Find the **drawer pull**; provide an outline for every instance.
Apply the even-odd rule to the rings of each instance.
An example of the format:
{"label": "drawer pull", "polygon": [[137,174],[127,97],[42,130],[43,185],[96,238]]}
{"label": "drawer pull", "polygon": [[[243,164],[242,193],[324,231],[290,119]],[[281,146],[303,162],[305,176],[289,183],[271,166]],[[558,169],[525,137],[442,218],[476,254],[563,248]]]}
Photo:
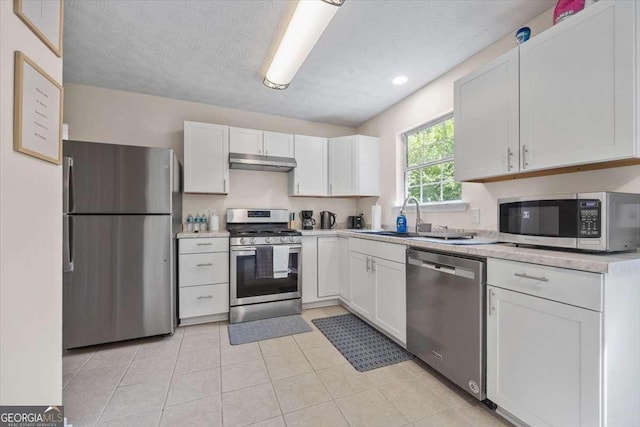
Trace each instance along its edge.
{"label": "drawer pull", "polygon": [[214,244],[212,243],[198,243],[195,245],[200,246],[211,246]]}
{"label": "drawer pull", "polygon": [[541,276],[531,276],[526,274],[520,273],[514,273],[514,276],[520,277],[522,278],[540,281],[544,282],[548,282],[550,280],[545,277]]}
{"label": "drawer pull", "polygon": [[200,263],[202,264],[197,264],[198,267],[202,267],[211,266],[214,264],[212,263]]}
{"label": "drawer pull", "polygon": [[197,297],[198,300],[209,299],[213,298],[213,296],[211,295],[207,295],[205,296],[201,296]]}

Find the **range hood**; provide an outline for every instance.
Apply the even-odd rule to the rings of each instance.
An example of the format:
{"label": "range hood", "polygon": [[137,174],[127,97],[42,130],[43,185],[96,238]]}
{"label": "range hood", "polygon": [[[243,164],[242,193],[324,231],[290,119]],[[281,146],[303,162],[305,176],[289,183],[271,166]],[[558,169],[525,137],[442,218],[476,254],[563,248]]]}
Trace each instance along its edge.
{"label": "range hood", "polygon": [[230,168],[235,169],[254,170],[280,172],[287,172],[296,167],[297,165],[295,158],[256,155],[240,153],[230,153],[229,158]]}

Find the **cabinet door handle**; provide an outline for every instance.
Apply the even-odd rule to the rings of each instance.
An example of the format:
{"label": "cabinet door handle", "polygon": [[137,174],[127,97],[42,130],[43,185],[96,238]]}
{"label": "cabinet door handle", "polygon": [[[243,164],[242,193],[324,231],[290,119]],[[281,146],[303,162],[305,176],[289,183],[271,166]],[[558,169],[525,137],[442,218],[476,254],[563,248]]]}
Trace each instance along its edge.
{"label": "cabinet door handle", "polygon": [[532,280],[540,281],[544,282],[548,282],[550,280],[545,277],[541,276],[533,276],[522,273],[514,273],[514,276]]}
{"label": "cabinet door handle", "polygon": [[207,299],[211,299],[214,297],[211,295],[208,295],[204,296],[198,296],[197,299],[200,300]]}
{"label": "cabinet door handle", "polygon": [[225,192],[226,194],[227,190],[227,181],[225,178],[223,181],[223,192]]}
{"label": "cabinet door handle", "polygon": [[369,272],[371,268],[371,260],[368,256],[366,262],[366,271]]}
{"label": "cabinet door handle", "polygon": [[522,145],[522,169],[526,169],[528,165],[527,158],[528,157],[526,157],[529,152],[529,151],[526,145]]}
{"label": "cabinet door handle", "polygon": [[297,194],[300,194],[300,185],[298,181],[297,186]]}
{"label": "cabinet door handle", "polygon": [[332,184],[330,184],[329,187],[329,195],[332,195]]}
{"label": "cabinet door handle", "polygon": [[214,264],[210,263],[200,263],[202,264],[197,264],[198,267],[204,267],[211,266]]}
{"label": "cabinet door handle", "polygon": [[210,243],[198,243],[195,245],[200,246],[211,246],[214,244]]}
{"label": "cabinet door handle", "polygon": [[507,171],[509,171],[513,169],[513,167],[511,163],[511,158],[513,155],[511,148],[507,148]]}
{"label": "cabinet door handle", "polygon": [[376,272],[376,260],[374,259],[372,259],[371,264],[371,270],[372,272]]}
{"label": "cabinet door handle", "polygon": [[495,308],[493,300],[495,296],[495,295],[494,291],[490,290],[489,292],[488,299],[489,299],[488,304],[488,315],[491,316],[494,311],[495,313]]}

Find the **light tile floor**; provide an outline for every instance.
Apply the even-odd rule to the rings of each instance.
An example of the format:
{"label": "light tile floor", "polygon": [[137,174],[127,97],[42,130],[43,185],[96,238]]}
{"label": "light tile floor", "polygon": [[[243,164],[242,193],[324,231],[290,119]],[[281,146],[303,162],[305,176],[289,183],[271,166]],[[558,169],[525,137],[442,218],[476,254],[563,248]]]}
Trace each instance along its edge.
{"label": "light tile floor", "polygon": [[507,426],[511,424],[497,416],[419,361],[409,361],[362,373],[356,371],[309,320],[345,313],[343,307],[333,306],[303,311],[303,315],[314,329],[312,332],[237,346],[230,346],[226,322],[178,328],[172,337],[145,339],[67,352],[63,358],[63,401],[67,418],[75,426],[181,426],[342,427],[385,427],[400,426],[429,427]]}

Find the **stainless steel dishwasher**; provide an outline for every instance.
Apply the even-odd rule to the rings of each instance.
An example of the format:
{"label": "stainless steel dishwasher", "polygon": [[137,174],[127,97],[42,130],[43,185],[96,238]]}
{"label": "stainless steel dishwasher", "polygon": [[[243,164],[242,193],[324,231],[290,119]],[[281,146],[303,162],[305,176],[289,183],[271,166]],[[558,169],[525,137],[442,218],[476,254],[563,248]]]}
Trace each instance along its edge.
{"label": "stainless steel dishwasher", "polygon": [[486,284],[486,261],[412,249],[407,249],[406,281],[407,291],[407,349],[412,353],[479,400],[485,400],[485,320],[484,299]]}

